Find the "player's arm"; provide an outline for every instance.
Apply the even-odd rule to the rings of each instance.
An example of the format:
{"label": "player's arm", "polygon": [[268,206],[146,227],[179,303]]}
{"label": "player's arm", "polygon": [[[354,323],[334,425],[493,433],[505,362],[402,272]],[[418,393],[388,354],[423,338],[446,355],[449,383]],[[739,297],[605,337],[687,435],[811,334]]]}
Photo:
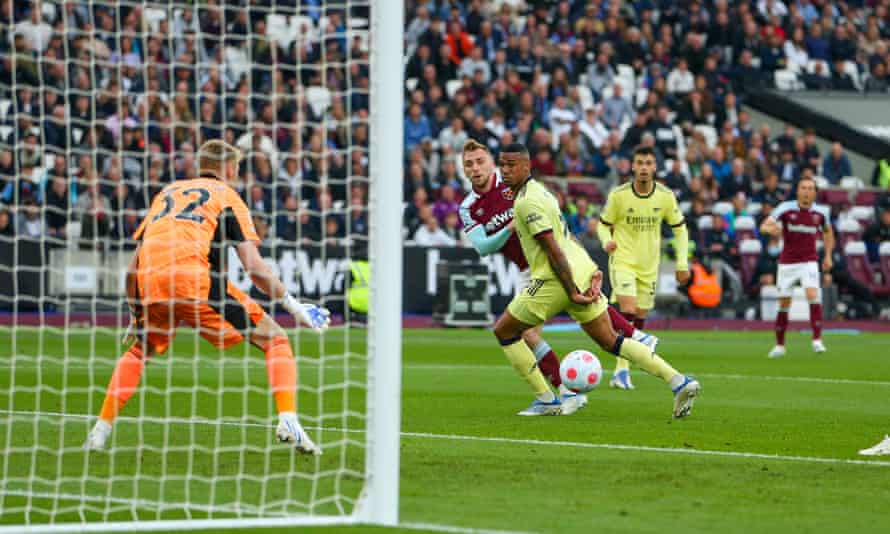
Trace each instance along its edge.
{"label": "player's arm", "polygon": [[676,279],[679,284],[684,284],[688,282],[690,278],[688,260],[689,236],[687,227],[685,221],[685,217],[680,209],[676,200],[676,196],[671,191],[669,198],[668,206],[664,213],[664,219],[669,225],[674,233],[676,246]]}
{"label": "player's arm", "polygon": [[535,235],[535,238],[547,254],[550,265],[572,302],[584,305],[592,303],[595,299],[589,294],[585,294],[581,292],[575,283],[570,265],[564,253],[557,243],[552,230],[546,230]]}
{"label": "player's arm", "polygon": [[611,255],[617,248],[617,244],[614,240],[612,235],[613,225],[616,220],[616,215],[619,211],[617,205],[617,196],[611,193],[607,198],[606,205],[600,217],[599,223],[597,226],[597,235],[606,253]]}
{"label": "player's arm", "polygon": [[259,239],[248,209],[241,198],[232,189],[229,193],[228,207],[221,215],[218,224],[223,225],[224,240],[233,244],[243,267],[257,288],[275,301],[281,302],[284,309],[293,315],[299,323],[312,328],[318,332],[325,330],[330,322],[330,313],[327,309],[310,304],[302,303],[289,293],[284,285],[269,265],[263,260],[258,247]]}
{"label": "player's arm", "polygon": [[131,315],[131,319],[125,332],[122,343],[127,346],[138,340],[138,332],[142,327],[144,319],[144,310],[142,304],[138,286],[138,274],[140,243],[137,247],[132,256],[128,266],[125,278],[125,287],[127,302]]}
{"label": "player's arm", "polygon": [[477,252],[482,256],[487,256],[500,250],[512,235],[513,224],[511,221],[510,225],[491,235],[487,235],[483,226],[477,225],[469,230],[464,232],[468,240]]}
{"label": "player's arm", "polygon": [[833,253],[835,245],[835,238],[832,226],[826,218],[825,228],[824,226],[823,231],[824,256],[823,261],[823,272],[829,272],[833,265]]}
{"label": "player's arm", "polygon": [[310,304],[302,303],[289,293],[284,285],[269,265],[263,259],[260,253],[256,241],[242,241],[236,246],[236,250],[243,267],[250,277],[256,287],[275,301],[279,301],[286,310],[294,316],[299,322],[320,332],[328,327],[330,320],[330,313],[327,309]]}

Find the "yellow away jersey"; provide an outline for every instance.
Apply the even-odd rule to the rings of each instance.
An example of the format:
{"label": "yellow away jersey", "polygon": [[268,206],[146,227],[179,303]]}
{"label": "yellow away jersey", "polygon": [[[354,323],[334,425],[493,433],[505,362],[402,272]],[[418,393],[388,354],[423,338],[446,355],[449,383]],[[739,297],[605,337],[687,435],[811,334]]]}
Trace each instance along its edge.
{"label": "yellow away jersey", "polygon": [[579,277],[588,276],[596,267],[584,248],[571,235],[563,218],[556,199],[542,183],[530,178],[517,193],[514,202],[514,214],[515,230],[519,238],[524,255],[529,262],[531,278],[545,280],[558,279],[550,265],[547,254],[534,237],[543,232],[552,231],[557,243],[565,255],[571,267],[576,284],[581,288],[589,286],[589,280],[580,280]]}
{"label": "yellow away jersey", "polygon": [[610,265],[618,265],[634,270],[639,277],[657,276],[661,252],[661,224],[663,220],[674,229],[685,223],[683,215],[678,206],[674,192],[657,182],[652,192],[645,197],[640,195],[634,190],[632,181],[614,189],[609,193],[605,207],[601,215],[601,221],[611,228],[612,238],[617,243],[617,250],[612,254]]}

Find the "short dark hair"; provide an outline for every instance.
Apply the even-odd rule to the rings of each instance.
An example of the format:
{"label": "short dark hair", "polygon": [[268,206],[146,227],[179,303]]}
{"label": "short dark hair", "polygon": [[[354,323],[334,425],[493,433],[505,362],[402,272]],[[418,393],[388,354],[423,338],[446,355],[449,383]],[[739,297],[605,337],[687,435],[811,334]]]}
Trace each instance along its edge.
{"label": "short dark hair", "polygon": [[633,151],[633,158],[640,156],[651,156],[655,157],[655,152],[653,147],[647,146],[636,146]]}
{"label": "short dark hair", "polygon": [[521,143],[511,143],[501,148],[500,153],[517,153],[527,158],[530,158],[529,152],[526,146]]}

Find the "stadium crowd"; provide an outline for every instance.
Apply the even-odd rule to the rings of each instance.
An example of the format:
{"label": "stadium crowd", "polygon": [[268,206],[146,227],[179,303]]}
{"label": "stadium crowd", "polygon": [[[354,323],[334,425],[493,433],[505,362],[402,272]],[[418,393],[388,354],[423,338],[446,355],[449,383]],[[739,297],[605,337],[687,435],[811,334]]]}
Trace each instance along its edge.
{"label": "stadium crowd", "polygon": [[[596,247],[596,213],[609,187],[630,178],[629,152],[639,144],[656,148],[661,177],[684,204],[698,249],[739,267],[734,221],[745,214],[761,219],[805,176],[817,176],[824,185],[837,185],[853,171],[841,143],[820,150],[813,132],[755,124],[743,105],[748,92],[790,79],[813,89],[888,91],[890,20],[887,1],[834,3],[826,0],[690,1],[406,1],[404,236],[421,245],[463,244],[456,208],[469,187],[462,174],[460,152],[466,138],[479,139],[495,153],[504,143],[521,142],[530,147],[534,172],[554,185],[573,231],[590,247]],[[78,222],[80,239],[89,246],[116,246],[132,233],[153,194],[169,181],[195,176],[195,150],[207,139],[222,138],[242,148],[246,154],[239,189],[254,212],[260,236],[307,244],[356,242],[367,235],[368,125],[368,33],[356,30],[369,14],[361,2],[214,2],[168,11],[128,4],[0,2],[0,235],[64,238]],[[889,215],[873,213],[866,236],[871,250],[888,237]],[[890,170],[878,165],[872,184],[890,190]],[[832,203],[837,220],[844,219],[854,201]],[[760,276],[747,280],[742,292],[754,290]],[[710,224],[698,224],[716,212]]]}

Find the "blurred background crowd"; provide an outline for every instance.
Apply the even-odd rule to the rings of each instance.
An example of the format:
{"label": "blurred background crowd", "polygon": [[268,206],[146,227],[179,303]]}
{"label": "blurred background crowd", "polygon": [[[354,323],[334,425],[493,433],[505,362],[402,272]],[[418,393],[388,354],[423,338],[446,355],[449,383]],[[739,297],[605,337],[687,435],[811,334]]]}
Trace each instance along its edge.
{"label": "blurred background crowd", "polygon": [[[822,188],[820,199],[831,204],[836,225],[844,224],[851,240],[865,239],[869,261],[879,268],[881,242],[890,240],[890,162],[877,162],[873,175],[855,178],[844,144],[817,139],[815,132],[757,122],[744,106],[749,92],[765,88],[887,92],[890,87],[890,3],[886,0],[629,1],[593,0],[482,1],[406,0],[404,148],[404,238],[420,245],[465,245],[456,211],[469,186],[461,170],[460,151],[466,138],[482,141],[496,154],[503,144],[517,141],[529,146],[535,174],[554,187],[573,232],[594,251],[596,215],[609,188],[630,178],[630,151],[639,144],[655,148],[661,180],[676,193],[688,219],[698,255],[726,264],[726,285],[740,298],[768,282],[780,243],[760,239],[756,224],[791,193],[800,177],[814,176]],[[91,3],[0,1],[0,235],[79,241],[86,247],[125,247],[153,195],[169,181],[196,176],[195,151],[207,139],[223,138],[246,153],[238,189],[252,209],[261,237],[306,245],[361,245],[367,237],[368,116],[369,102],[367,2],[245,0],[159,8],[122,2],[114,8]],[[744,238],[760,241],[758,266],[746,269],[740,248]]]}

